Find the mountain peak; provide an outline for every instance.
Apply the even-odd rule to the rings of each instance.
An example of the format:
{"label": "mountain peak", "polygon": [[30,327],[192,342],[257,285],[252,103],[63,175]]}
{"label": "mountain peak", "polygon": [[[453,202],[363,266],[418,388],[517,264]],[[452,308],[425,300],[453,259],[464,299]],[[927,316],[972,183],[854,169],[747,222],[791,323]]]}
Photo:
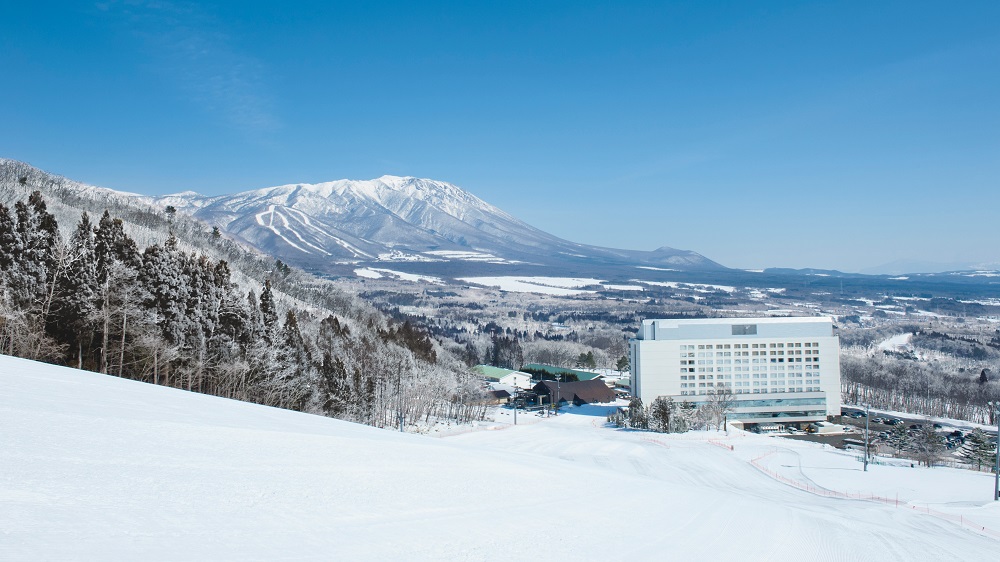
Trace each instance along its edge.
{"label": "mountain peak", "polygon": [[394,185],[408,182],[416,179],[418,179],[412,176],[399,176],[387,174],[375,179],[379,181],[388,185]]}

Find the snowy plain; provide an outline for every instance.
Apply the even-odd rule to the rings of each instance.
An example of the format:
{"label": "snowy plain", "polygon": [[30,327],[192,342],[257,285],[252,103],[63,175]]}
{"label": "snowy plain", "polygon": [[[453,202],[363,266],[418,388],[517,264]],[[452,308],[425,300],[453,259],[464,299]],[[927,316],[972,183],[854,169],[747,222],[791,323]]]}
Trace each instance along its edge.
{"label": "snowy plain", "polygon": [[[383,560],[496,560],[552,558],[586,560],[993,560],[1000,543],[988,533],[910,508],[909,501],[964,515],[996,530],[1000,519],[988,475],[953,470],[879,466],[865,474],[851,456],[811,444],[733,432],[666,435],[606,428],[601,407],[570,408],[554,419],[521,413],[516,427],[502,409],[491,426],[443,438],[405,434],[0,356],[0,560],[329,560],[362,557]],[[899,494],[900,507],[814,494],[769,476],[762,468],[833,489]]]}

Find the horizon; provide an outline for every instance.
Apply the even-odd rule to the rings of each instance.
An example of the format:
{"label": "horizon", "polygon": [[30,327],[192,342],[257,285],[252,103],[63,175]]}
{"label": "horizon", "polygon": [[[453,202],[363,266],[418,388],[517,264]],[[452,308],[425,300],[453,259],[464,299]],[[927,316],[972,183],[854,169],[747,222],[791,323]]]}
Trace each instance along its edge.
{"label": "horizon", "polygon": [[191,190],[209,196],[287,184],[408,176],[452,183],[535,227],[575,243],[648,251],[663,246],[693,251],[732,269],[787,267],[859,272],[900,261],[946,265],[1000,263],[990,220],[1000,199],[1000,117],[999,36],[994,30],[1000,5],[983,1],[952,6],[913,2],[855,6],[761,4],[713,6],[682,2],[608,6],[600,3],[508,4],[501,7],[321,4],[280,7],[256,3],[108,2],[84,6],[11,5],[2,32],[2,64],[18,85],[0,92],[0,115],[13,133],[0,139],[0,154],[76,181],[152,196]]}

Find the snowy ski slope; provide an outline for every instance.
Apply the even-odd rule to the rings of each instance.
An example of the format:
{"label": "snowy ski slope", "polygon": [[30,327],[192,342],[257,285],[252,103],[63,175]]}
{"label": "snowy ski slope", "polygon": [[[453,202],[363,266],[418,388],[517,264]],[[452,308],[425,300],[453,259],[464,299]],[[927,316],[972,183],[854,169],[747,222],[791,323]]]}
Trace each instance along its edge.
{"label": "snowy ski slope", "polygon": [[[324,418],[268,408],[0,356],[0,560],[325,560],[532,560],[543,558],[586,560],[989,560],[995,557],[1000,541],[956,523],[906,508],[821,496],[787,485],[755,468],[747,461],[776,448],[777,441],[759,437],[710,434],[661,435],[604,429],[599,408],[583,408],[551,420],[522,414],[520,426],[439,438],[400,434]],[[839,474],[825,479],[823,486],[844,486],[866,477],[857,465],[815,447],[783,441],[769,468],[796,477],[824,468],[828,456]],[[979,475],[925,469],[935,487],[961,480],[953,498],[939,493],[931,499],[996,522],[989,488],[980,494]],[[919,469],[875,467],[873,486],[889,486]]]}

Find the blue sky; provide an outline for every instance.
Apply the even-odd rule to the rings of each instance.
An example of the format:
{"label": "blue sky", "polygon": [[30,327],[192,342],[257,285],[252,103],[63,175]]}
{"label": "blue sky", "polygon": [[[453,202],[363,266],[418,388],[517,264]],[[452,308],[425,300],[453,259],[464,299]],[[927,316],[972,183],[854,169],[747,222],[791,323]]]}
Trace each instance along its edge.
{"label": "blue sky", "polygon": [[648,250],[664,245],[694,250],[731,267],[817,267],[855,271],[904,258],[938,263],[1000,261],[1000,2],[499,2],[208,2],[107,0],[99,2],[10,2],[0,20],[0,155],[96,185],[151,194],[189,190],[217,194],[286,183],[408,174],[453,182],[537,227],[576,242]]}

